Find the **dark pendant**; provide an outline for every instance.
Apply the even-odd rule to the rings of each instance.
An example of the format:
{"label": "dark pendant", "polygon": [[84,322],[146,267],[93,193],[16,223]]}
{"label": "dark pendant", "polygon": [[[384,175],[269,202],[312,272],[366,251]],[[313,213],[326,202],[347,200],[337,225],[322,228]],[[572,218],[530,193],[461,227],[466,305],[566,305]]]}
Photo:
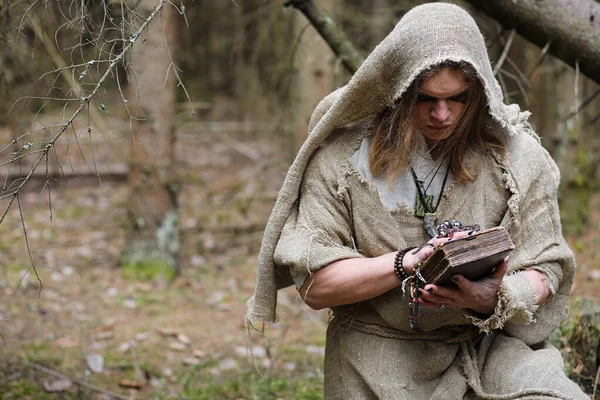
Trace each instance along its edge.
{"label": "dark pendant", "polygon": [[415,200],[414,213],[415,217],[424,218],[428,210],[433,210],[433,195],[423,195],[425,203],[424,205],[421,199],[421,196],[417,195]]}
{"label": "dark pendant", "polygon": [[436,214],[430,213],[426,213],[424,216],[424,225],[427,235],[432,238],[438,235],[435,227],[436,225],[436,221],[437,219]]}

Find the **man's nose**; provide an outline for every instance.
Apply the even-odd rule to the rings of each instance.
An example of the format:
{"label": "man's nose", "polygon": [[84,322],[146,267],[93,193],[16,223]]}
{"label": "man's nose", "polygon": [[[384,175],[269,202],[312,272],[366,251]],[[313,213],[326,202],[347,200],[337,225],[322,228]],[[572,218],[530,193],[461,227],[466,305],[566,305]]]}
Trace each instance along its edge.
{"label": "man's nose", "polygon": [[432,108],[431,116],[436,120],[440,122],[443,122],[447,120],[450,115],[450,111],[447,104],[446,100],[436,100],[433,105],[433,110]]}

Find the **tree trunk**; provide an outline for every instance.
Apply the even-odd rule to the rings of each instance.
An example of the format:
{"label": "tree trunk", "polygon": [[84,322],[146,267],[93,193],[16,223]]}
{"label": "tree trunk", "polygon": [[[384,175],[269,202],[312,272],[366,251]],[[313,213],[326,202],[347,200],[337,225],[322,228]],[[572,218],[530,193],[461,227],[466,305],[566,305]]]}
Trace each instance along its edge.
{"label": "tree trunk", "polygon": [[[179,272],[178,264],[179,242],[178,186],[174,162],[175,131],[174,124],[175,82],[172,71],[164,86],[165,78],[170,65],[169,49],[172,53],[176,48],[176,16],[174,7],[164,7],[161,22],[157,19],[144,33],[143,41],[134,46],[131,57],[131,63],[136,73],[129,72],[129,102],[134,117],[132,131],[132,144],[130,156],[128,213],[131,225],[131,231],[120,263],[138,277],[155,278],[158,274],[168,278]],[[138,9],[143,14],[150,13],[155,2],[151,0],[143,0]]]}
{"label": "tree trunk", "polygon": [[549,52],[566,63],[572,66],[578,61],[581,72],[600,84],[600,4],[594,0],[515,0],[466,0],[475,7],[482,10],[497,20],[507,29],[516,29],[520,35],[540,47],[551,41]]}

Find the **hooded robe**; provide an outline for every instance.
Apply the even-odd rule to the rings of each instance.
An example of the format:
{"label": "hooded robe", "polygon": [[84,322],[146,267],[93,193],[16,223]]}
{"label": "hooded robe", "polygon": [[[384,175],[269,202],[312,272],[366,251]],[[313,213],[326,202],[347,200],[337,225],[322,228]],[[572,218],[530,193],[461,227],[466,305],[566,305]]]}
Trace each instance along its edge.
{"label": "hooded robe", "polygon": [[[437,3],[415,7],[403,17],[392,32],[378,45],[348,83],[325,98],[312,115],[309,136],[289,169],[266,228],[259,257],[255,295],[248,301],[247,326],[276,321],[277,290],[333,262],[349,258],[375,257],[428,241],[422,219],[415,217],[412,209],[404,204],[394,209],[385,206],[377,186],[356,167],[356,155],[369,134],[374,116],[395,104],[420,73],[444,61],[467,62],[476,70],[487,99],[486,128],[506,146],[504,155],[490,151],[473,182],[454,183],[444,190],[436,215],[439,221],[454,219],[486,228],[504,225],[516,247],[509,259],[509,270],[500,287],[498,304],[492,316],[484,317],[459,308],[420,309],[418,330],[409,330],[407,301],[400,286],[368,301],[331,308],[333,316],[327,331],[325,362],[325,398],[332,399],[444,399],[482,398],[497,399],[530,398],[588,399],[576,385],[565,377],[560,352],[544,342],[565,316],[575,268],[574,256],[562,237],[557,198],[560,172],[527,122],[529,113],[520,111],[517,105],[505,105],[499,84],[494,77],[483,38],[473,18],[459,6]],[[551,298],[538,308],[536,291],[520,271],[533,268],[541,273],[551,291]]]}

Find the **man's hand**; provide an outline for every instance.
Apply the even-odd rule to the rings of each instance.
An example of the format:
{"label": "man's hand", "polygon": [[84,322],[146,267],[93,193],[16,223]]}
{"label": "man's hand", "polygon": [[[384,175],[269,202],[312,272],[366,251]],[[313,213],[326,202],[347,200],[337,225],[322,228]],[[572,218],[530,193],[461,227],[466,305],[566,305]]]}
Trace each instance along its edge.
{"label": "man's hand", "polygon": [[421,297],[418,304],[427,307],[438,308],[442,306],[446,306],[464,308],[470,309],[478,313],[489,315],[493,314],[495,308],[498,301],[497,293],[500,285],[508,269],[507,263],[507,259],[498,265],[493,273],[477,281],[471,281],[460,275],[455,275],[451,278],[457,285],[457,287],[449,286],[426,285],[421,291]]}

